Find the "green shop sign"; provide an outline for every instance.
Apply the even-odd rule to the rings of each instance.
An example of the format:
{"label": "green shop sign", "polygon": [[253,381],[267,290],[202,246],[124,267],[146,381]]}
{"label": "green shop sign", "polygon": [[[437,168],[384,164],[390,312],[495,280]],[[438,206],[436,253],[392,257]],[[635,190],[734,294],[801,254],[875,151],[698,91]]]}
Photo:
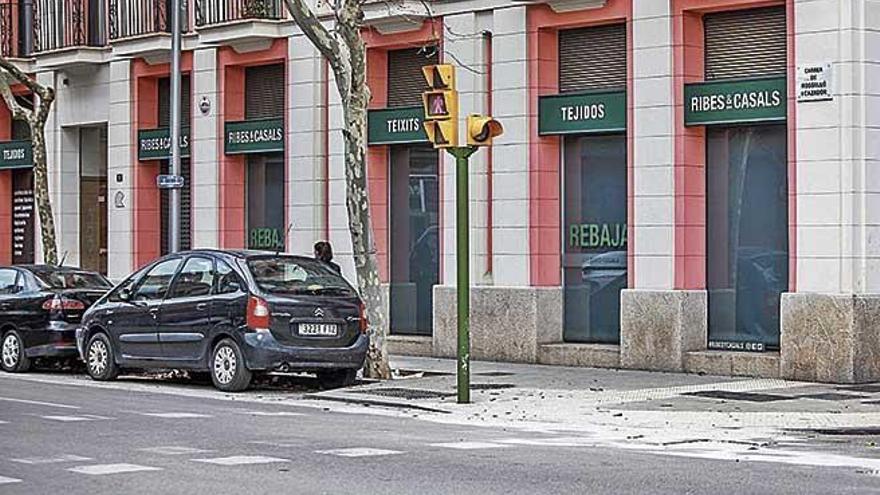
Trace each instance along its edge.
{"label": "green shop sign", "polygon": [[[140,130],[138,133],[138,159],[142,161],[170,159],[171,151],[170,128],[160,128],[149,130]],[[190,129],[186,127],[181,128],[180,143],[180,147],[181,157],[190,157]]]}
{"label": "green shop sign", "polygon": [[283,119],[262,119],[237,122],[226,122],[225,127],[225,154],[241,154],[275,152],[284,151],[285,132]]}
{"label": "green shop sign", "polygon": [[586,223],[584,224],[573,224],[569,226],[568,244],[570,248],[592,249],[603,248],[625,248],[627,244],[627,225],[624,223]]}
{"label": "green shop sign", "polygon": [[685,125],[732,124],[739,123],[785,121],[787,114],[787,83],[785,77],[698,83],[685,85]]}
{"label": "green shop sign", "polygon": [[428,141],[423,125],[424,109],[420,107],[393,108],[377,110],[370,110],[368,114],[368,144],[372,145],[387,144],[420,143]]}
{"label": "green shop sign", "polygon": [[19,140],[17,141],[0,142],[0,169],[17,168],[24,168],[33,166],[33,148],[30,140]]}
{"label": "green shop sign", "polygon": [[539,135],[549,135],[608,132],[622,132],[626,130],[626,91],[594,91],[584,93],[547,96],[539,98],[539,116],[538,129]]}

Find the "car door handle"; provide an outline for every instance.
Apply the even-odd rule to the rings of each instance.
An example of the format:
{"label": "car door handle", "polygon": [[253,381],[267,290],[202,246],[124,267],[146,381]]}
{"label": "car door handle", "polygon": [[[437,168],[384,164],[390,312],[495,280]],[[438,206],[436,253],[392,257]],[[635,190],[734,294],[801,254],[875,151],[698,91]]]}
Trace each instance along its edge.
{"label": "car door handle", "polygon": [[149,314],[156,320],[159,310],[158,308],[152,308],[149,310]]}
{"label": "car door handle", "polygon": [[201,311],[203,311],[207,309],[208,308],[208,304],[206,303],[200,303],[196,305],[196,310]]}

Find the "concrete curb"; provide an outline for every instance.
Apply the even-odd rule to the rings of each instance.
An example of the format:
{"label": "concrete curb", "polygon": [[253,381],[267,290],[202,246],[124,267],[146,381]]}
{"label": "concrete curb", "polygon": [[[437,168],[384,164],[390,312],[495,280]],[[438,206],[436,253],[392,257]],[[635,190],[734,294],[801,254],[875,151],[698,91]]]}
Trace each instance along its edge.
{"label": "concrete curb", "polygon": [[302,398],[308,400],[327,401],[352,404],[385,407],[400,409],[410,409],[436,413],[448,414],[452,414],[452,411],[445,410],[414,404],[407,402],[399,402],[381,399],[374,399],[367,397],[353,397],[349,395],[325,395],[319,394],[305,394]]}

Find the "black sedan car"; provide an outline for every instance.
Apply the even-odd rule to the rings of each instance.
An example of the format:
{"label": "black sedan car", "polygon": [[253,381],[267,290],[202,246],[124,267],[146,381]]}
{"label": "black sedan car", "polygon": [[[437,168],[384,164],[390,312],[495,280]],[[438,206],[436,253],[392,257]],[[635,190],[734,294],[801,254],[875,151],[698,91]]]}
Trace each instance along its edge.
{"label": "black sedan car", "polygon": [[320,261],[303,257],[244,251],[198,250],[166,256],[141,269],[111,291],[85,314],[77,336],[78,349],[91,377],[97,380],[113,380],[122,368],[151,369],[184,369],[210,372],[214,385],[222,391],[240,391],[249,387],[254,371],[313,371],[325,387],[343,386],[353,382],[365,359],[368,343],[365,309],[357,293],[342,277]]}
{"label": "black sedan car", "polygon": [[86,309],[109,291],[112,286],[102,275],[69,267],[34,265],[26,266],[0,267],[0,360],[0,366],[6,372],[23,372],[29,369],[34,358],[77,358],[75,333]]}

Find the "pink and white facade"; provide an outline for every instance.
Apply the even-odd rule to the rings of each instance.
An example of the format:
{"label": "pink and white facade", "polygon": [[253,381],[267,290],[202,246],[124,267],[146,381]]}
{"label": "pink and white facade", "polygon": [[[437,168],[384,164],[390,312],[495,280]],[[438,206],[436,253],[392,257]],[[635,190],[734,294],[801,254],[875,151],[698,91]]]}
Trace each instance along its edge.
{"label": "pink and white facade", "polygon": [[[490,113],[504,124],[505,134],[471,160],[472,343],[474,358],[566,365],[634,368],[847,382],[880,380],[880,173],[880,2],[867,0],[560,0],[522,4],[500,0],[433,2],[404,2],[396,12],[383,5],[369,6],[365,30],[372,101],[368,178],[383,281],[388,282],[393,351],[448,357],[455,351],[455,168],[451,158],[426,147],[414,112],[421,82],[413,75],[421,62],[457,64],[462,113]],[[203,2],[194,2],[184,43],[184,69],[189,81],[189,236],[192,247],[265,248],[279,235],[286,251],[308,255],[315,240],[330,240],[347,277],[354,279],[346,211],[339,101],[325,62],[282,11],[275,17],[214,20],[198,15]],[[49,138],[51,176],[61,245],[69,264],[95,259],[90,251],[106,249],[106,271],[117,279],[163,253],[163,199],[154,186],[164,159],[143,149],[161,141],[170,38],[159,28],[137,33],[110,32],[104,39],[86,37],[82,44],[31,51],[20,65],[59,90]],[[83,197],[95,175],[104,176],[106,244],[99,247]],[[11,218],[11,179],[0,169],[0,218]],[[799,72],[827,85],[826,97],[802,96]],[[0,145],[12,138],[12,122],[0,109]],[[12,250],[2,244],[0,262],[12,262]],[[0,245],[13,236],[0,226]],[[254,85],[272,79],[271,91]]]}

